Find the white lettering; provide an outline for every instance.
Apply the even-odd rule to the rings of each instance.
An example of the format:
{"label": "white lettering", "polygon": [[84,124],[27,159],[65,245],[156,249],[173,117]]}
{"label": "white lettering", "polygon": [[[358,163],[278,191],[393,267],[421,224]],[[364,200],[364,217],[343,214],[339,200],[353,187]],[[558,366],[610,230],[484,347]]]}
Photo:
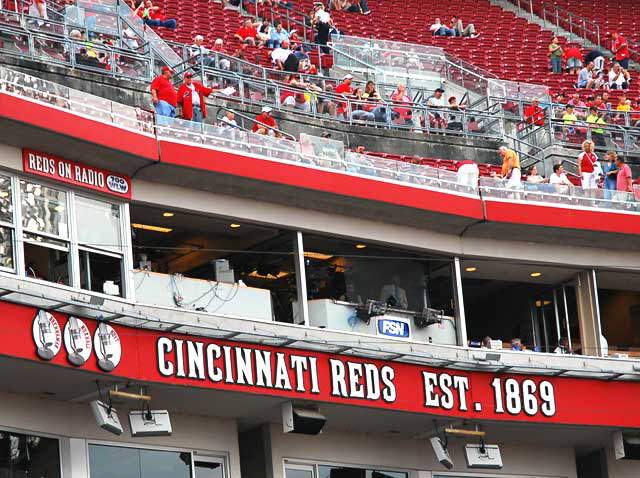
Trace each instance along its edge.
{"label": "white lettering", "polygon": [[291,355],[290,358],[292,368],[294,368],[296,375],[296,391],[301,392],[305,392],[304,377],[304,371],[308,369],[307,359],[306,357]]}
{"label": "white lettering", "polygon": [[330,359],[331,374],[332,390],[332,395],[337,396],[348,397],[348,396],[345,378],[345,371],[344,364],[339,360],[334,359]]}
{"label": "white lettering", "polygon": [[255,363],[256,381],[256,385],[270,388],[273,387],[272,382],[271,351],[256,350],[254,351]]}
{"label": "white lettering", "polygon": [[189,378],[198,378],[202,380],[205,380],[204,365],[204,349],[203,351],[204,344],[201,342],[186,341],[187,349],[187,356],[188,362]]}
{"label": "white lettering", "polygon": [[253,375],[251,361],[251,350],[242,348],[236,348],[236,367],[237,379],[236,383],[246,385],[253,385]]}
{"label": "white lettering", "polygon": [[396,399],[396,390],[395,385],[393,381],[395,374],[395,372],[393,368],[389,366],[383,366],[381,370],[381,378],[383,383],[386,387],[382,393],[382,399],[389,403],[393,403]]}
{"label": "white lettering", "polygon": [[206,350],[208,375],[211,381],[216,382],[220,382],[223,378],[222,374],[222,370],[214,364],[215,360],[221,358],[221,351],[219,346],[215,344],[208,344]]}
{"label": "white lettering", "polygon": [[349,379],[350,398],[364,398],[365,395],[364,386],[359,382],[363,375],[363,371],[362,364],[349,362],[347,364]]}
{"label": "white lettering", "polygon": [[276,353],[276,369],[275,384],[275,388],[287,390],[292,390],[284,353]]}
{"label": "white lettering", "polygon": [[165,337],[160,337],[157,342],[157,348],[158,368],[162,376],[171,376],[174,372],[174,368],[173,363],[165,358],[165,354],[169,353],[173,350],[173,345],[171,340]]}
{"label": "white lettering", "polygon": [[184,361],[183,350],[183,340],[174,340],[176,348],[176,367],[177,371],[176,376],[179,377],[185,377]]}

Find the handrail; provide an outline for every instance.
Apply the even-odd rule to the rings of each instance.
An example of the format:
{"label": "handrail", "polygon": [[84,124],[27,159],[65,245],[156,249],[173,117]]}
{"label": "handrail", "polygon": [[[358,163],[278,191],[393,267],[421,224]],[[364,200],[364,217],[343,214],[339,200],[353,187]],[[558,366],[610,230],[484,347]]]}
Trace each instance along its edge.
{"label": "handrail", "polygon": [[[572,41],[573,34],[584,39],[588,39],[594,42],[599,47],[603,46],[601,40],[600,29],[599,25],[595,22],[548,2],[543,2],[542,9],[543,19],[545,29],[547,21],[559,28],[567,29],[560,23],[568,23],[570,36],[568,41]],[[584,32],[581,36],[574,32],[574,25],[578,32]],[[590,31],[587,27],[588,25],[592,27]],[[577,18],[577,23],[573,21]],[[549,12],[550,16],[547,15]]]}

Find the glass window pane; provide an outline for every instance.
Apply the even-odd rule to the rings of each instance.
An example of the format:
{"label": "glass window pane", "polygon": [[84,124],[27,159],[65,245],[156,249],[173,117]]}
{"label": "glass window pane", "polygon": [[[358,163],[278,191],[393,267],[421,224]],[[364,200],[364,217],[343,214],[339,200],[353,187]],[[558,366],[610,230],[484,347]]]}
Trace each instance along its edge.
{"label": "glass window pane", "polygon": [[13,221],[13,205],[11,191],[11,178],[6,176],[0,176],[0,221],[12,223]]}
{"label": "glass window pane", "polygon": [[24,180],[20,180],[21,194],[21,206],[23,227],[28,230],[36,232],[42,232],[68,238],[68,215],[66,203],[66,193],[62,191]]}
{"label": "glass window pane", "polygon": [[13,232],[11,228],[0,227],[0,266],[13,269],[14,267],[13,240]]}
{"label": "glass window pane", "polygon": [[150,450],[140,450],[140,458],[141,478],[191,478],[191,454],[186,452],[177,452]]}
{"label": "glass window pane", "polygon": [[0,476],[7,478],[43,477],[52,478],[61,478],[59,444],[57,439],[13,432],[0,431]]}
{"label": "glass window pane", "polygon": [[[224,474],[224,469],[222,461],[211,461],[207,460],[205,461],[195,460],[194,463],[195,469],[194,478],[223,478]],[[305,476],[299,478],[314,478],[311,476]],[[289,478],[288,471],[287,472],[287,478]]]}
{"label": "glass window pane", "polygon": [[[83,250],[80,250],[80,287],[87,290],[114,295],[122,296],[123,291],[122,282],[122,259],[119,257],[114,257]],[[118,287],[118,291],[116,294],[114,285]]]}
{"label": "glass window pane", "polygon": [[112,478],[116,476],[119,478],[140,478],[140,457],[139,450],[134,448],[96,445],[89,445],[89,451],[90,473],[91,478]]}
{"label": "glass window pane", "polygon": [[121,246],[120,221],[120,210],[119,205],[83,197],[77,195],[75,201],[76,208],[77,232],[79,243],[95,247],[120,250]]}
{"label": "glass window pane", "polygon": [[58,243],[51,245],[59,247],[67,247],[66,243],[61,242],[39,236],[24,234],[24,240],[25,272],[28,277],[32,277],[60,284],[69,285],[69,255],[68,251],[50,247],[49,248],[48,243]]}
{"label": "glass window pane", "polygon": [[[286,478],[313,478],[313,473],[312,469],[305,469],[286,467]],[[196,478],[200,478],[197,475]]]}

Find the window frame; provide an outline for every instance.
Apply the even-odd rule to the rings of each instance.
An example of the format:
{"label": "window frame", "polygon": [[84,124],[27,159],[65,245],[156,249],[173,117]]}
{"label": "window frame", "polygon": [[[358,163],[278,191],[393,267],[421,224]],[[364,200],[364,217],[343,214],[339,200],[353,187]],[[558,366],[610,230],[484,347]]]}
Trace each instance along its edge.
{"label": "window frame", "polygon": [[0,425],[0,432],[17,433],[25,435],[29,435],[36,436],[43,438],[48,438],[57,440],[58,444],[58,457],[60,477],[65,478],[64,474],[63,457],[62,451],[63,445],[63,440],[65,437],[58,435],[42,432],[37,431],[33,431],[12,427]]}
{"label": "window frame", "polygon": [[[13,224],[0,220],[0,226],[11,230],[12,236],[13,257],[14,269],[0,266],[0,273],[8,273],[21,279],[38,283],[46,283],[52,286],[75,291],[80,291],[107,299],[131,302],[135,301],[134,293],[133,278],[128,272],[132,267],[133,256],[131,248],[129,205],[127,201],[111,198],[82,189],[65,185],[43,178],[21,174],[17,174],[4,170],[0,170],[0,174],[10,178],[13,213]],[[25,181],[65,192],[65,204],[67,215],[68,238],[45,232],[37,232],[25,228],[22,223],[21,181]],[[119,232],[121,240],[121,252],[83,245],[78,242],[76,210],[76,200],[77,196],[118,206],[119,218]],[[64,251],[62,247],[34,241],[25,240],[25,234],[43,237],[66,243],[69,257],[69,284],[59,284],[27,276],[24,249],[24,243],[28,242],[42,247]],[[116,296],[81,288],[80,265],[80,250],[121,259],[121,288],[120,295]]]}
{"label": "window frame", "polygon": [[319,478],[318,467],[323,466],[345,467],[352,468],[360,468],[365,470],[386,471],[400,473],[406,473],[406,478],[413,478],[416,470],[406,468],[387,466],[381,466],[367,465],[351,463],[335,462],[319,460],[297,459],[298,458],[283,457],[282,464],[283,477],[286,478],[286,469],[288,465],[292,465],[294,468],[303,469],[310,466],[313,470],[313,478]]}
{"label": "window frame", "polygon": [[160,445],[142,444],[138,443],[106,441],[90,439],[85,439],[85,452],[87,467],[87,478],[91,478],[91,474],[89,452],[90,445],[119,447],[124,448],[131,448],[139,450],[164,451],[166,452],[189,453],[191,458],[191,478],[195,478],[195,470],[194,461],[195,455],[204,462],[208,458],[215,460],[221,461],[223,465],[223,478],[230,478],[229,465],[229,453],[227,452],[179,447],[175,447]]}

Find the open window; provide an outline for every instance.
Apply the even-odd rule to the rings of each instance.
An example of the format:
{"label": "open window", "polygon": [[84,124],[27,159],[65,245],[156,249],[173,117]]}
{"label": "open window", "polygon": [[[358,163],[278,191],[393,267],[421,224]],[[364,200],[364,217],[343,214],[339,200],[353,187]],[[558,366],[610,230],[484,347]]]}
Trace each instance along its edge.
{"label": "open window", "polygon": [[618,354],[634,357],[640,357],[640,274],[627,272],[598,271],[597,275],[598,297],[602,333],[608,342],[609,354]]}
{"label": "open window", "polygon": [[61,478],[60,447],[59,439],[25,433],[21,433],[12,431],[0,430],[0,476],[7,478],[40,477],[55,478]]}
{"label": "open window", "polygon": [[294,233],[275,228],[215,217],[157,208],[151,206],[131,204],[130,209],[132,228],[134,263],[134,284],[137,300],[144,303],[208,312],[237,317],[269,321],[294,322],[297,314],[293,307],[297,297],[296,276],[293,248]]}
{"label": "open window", "polygon": [[581,346],[574,280],[578,270],[567,268],[501,261],[462,260],[461,267],[467,334],[470,344],[476,346],[556,353],[562,338],[568,341],[567,351],[580,352]]}

